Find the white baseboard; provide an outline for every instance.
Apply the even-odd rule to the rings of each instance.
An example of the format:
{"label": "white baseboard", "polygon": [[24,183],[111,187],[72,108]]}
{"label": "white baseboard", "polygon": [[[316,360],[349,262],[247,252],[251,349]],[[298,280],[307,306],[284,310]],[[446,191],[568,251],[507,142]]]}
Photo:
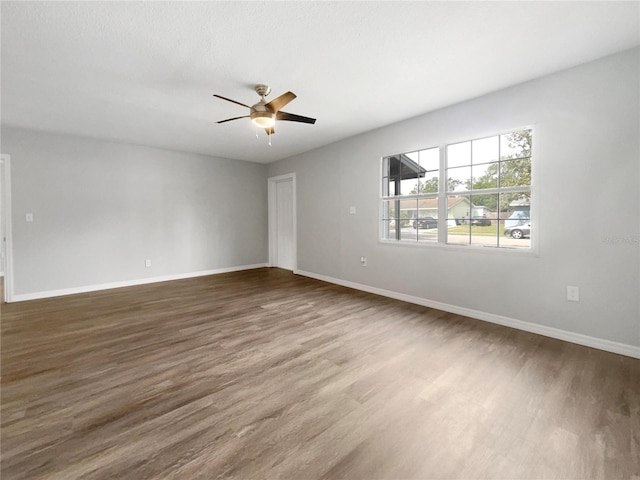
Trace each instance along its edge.
{"label": "white baseboard", "polygon": [[489,313],[448,304],[414,296],[335,278],[295,269],[294,273],[300,275],[335,284],[379,295],[460,315],[549,337],[601,350],[635,358],[640,358],[640,347],[611,341],[546,326],[523,321]]}
{"label": "white baseboard", "polygon": [[56,290],[45,291],[26,294],[22,294],[12,295],[10,302],[16,302],[48,298],[90,292],[132,286],[198,277],[245,270],[267,267],[267,263],[256,264],[232,267],[210,270],[180,274],[169,275],[139,279],[78,287]]}

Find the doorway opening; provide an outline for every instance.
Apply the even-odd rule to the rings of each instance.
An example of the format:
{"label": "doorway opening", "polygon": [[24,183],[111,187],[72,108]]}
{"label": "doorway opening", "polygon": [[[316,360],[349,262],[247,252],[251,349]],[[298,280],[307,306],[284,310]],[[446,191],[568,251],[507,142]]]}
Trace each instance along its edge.
{"label": "doorway opening", "polygon": [[269,243],[269,266],[295,271],[297,267],[297,238],[296,215],[296,180],[295,173],[268,178],[268,203]]}
{"label": "doorway opening", "polygon": [[12,286],[13,270],[12,256],[11,213],[11,179],[10,156],[2,153],[0,156],[0,267],[2,286],[1,302],[8,302],[12,301],[13,290]]}

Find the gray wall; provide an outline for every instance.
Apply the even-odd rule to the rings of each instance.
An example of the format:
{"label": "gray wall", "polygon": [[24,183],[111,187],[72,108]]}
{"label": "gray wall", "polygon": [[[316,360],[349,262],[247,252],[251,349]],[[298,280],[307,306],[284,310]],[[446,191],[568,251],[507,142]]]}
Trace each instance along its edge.
{"label": "gray wall", "polygon": [[[297,179],[298,270],[314,274],[461,307],[632,346],[640,346],[640,240],[639,61],[639,49],[635,49],[393,125],[270,165],[269,177],[295,171]],[[486,136],[530,125],[534,126],[534,179],[537,255],[511,255],[506,253],[446,248],[419,248],[378,243],[381,156]],[[566,285],[580,286],[580,303],[566,301]],[[360,255],[367,255],[369,266],[362,268],[359,263]],[[349,215],[349,206],[357,206],[357,215]]]}
{"label": "gray wall", "polygon": [[[71,136],[50,134],[2,127],[2,152],[11,155],[14,293],[21,295],[245,266],[267,262],[267,186],[265,165],[221,159],[144,147],[112,143]],[[25,222],[26,212],[33,213],[34,222]],[[145,258],[153,261],[150,268],[145,268]]]}

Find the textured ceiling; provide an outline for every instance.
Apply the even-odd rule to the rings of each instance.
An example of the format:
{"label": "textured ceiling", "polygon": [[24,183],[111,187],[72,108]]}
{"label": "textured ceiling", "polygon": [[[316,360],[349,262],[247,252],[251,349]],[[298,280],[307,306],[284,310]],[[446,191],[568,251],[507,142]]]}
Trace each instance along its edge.
{"label": "textured ceiling", "polygon": [[[640,2],[544,2],[17,2],[1,1],[2,124],[79,135],[258,162],[270,162],[332,143],[338,140],[638,45],[640,41]],[[285,108],[288,112],[318,118],[316,125],[279,122],[270,148],[262,131],[258,140],[248,118],[220,125],[215,121],[247,114],[244,108],[212,97],[216,93],[251,105],[259,99],[252,88],[257,82],[272,85],[272,98],[290,89],[299,96]]]}

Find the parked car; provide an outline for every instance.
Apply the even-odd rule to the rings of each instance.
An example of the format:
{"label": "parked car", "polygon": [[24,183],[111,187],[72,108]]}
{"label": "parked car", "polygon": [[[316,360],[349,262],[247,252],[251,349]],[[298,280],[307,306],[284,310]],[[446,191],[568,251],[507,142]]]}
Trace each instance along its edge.
{"label": "parked car", "polygon": [[471,222],[472,225],[483,226],[491,226],[491,220],[485,217],[481,216],[473,216]]}
{"label": "parked car", "polygon": [[423,228],[437,228],[437,224],[438,224],[437,220],[433,217],[421,217],[413,220],[413,227],[414,229]]}
{"label": "parked car", "polygon": [[510,227],[505,229],[504,233],[506,236],[510,236],[515,239],[520,239],[526,237],[530,237],[531,223],[524,224]]}

